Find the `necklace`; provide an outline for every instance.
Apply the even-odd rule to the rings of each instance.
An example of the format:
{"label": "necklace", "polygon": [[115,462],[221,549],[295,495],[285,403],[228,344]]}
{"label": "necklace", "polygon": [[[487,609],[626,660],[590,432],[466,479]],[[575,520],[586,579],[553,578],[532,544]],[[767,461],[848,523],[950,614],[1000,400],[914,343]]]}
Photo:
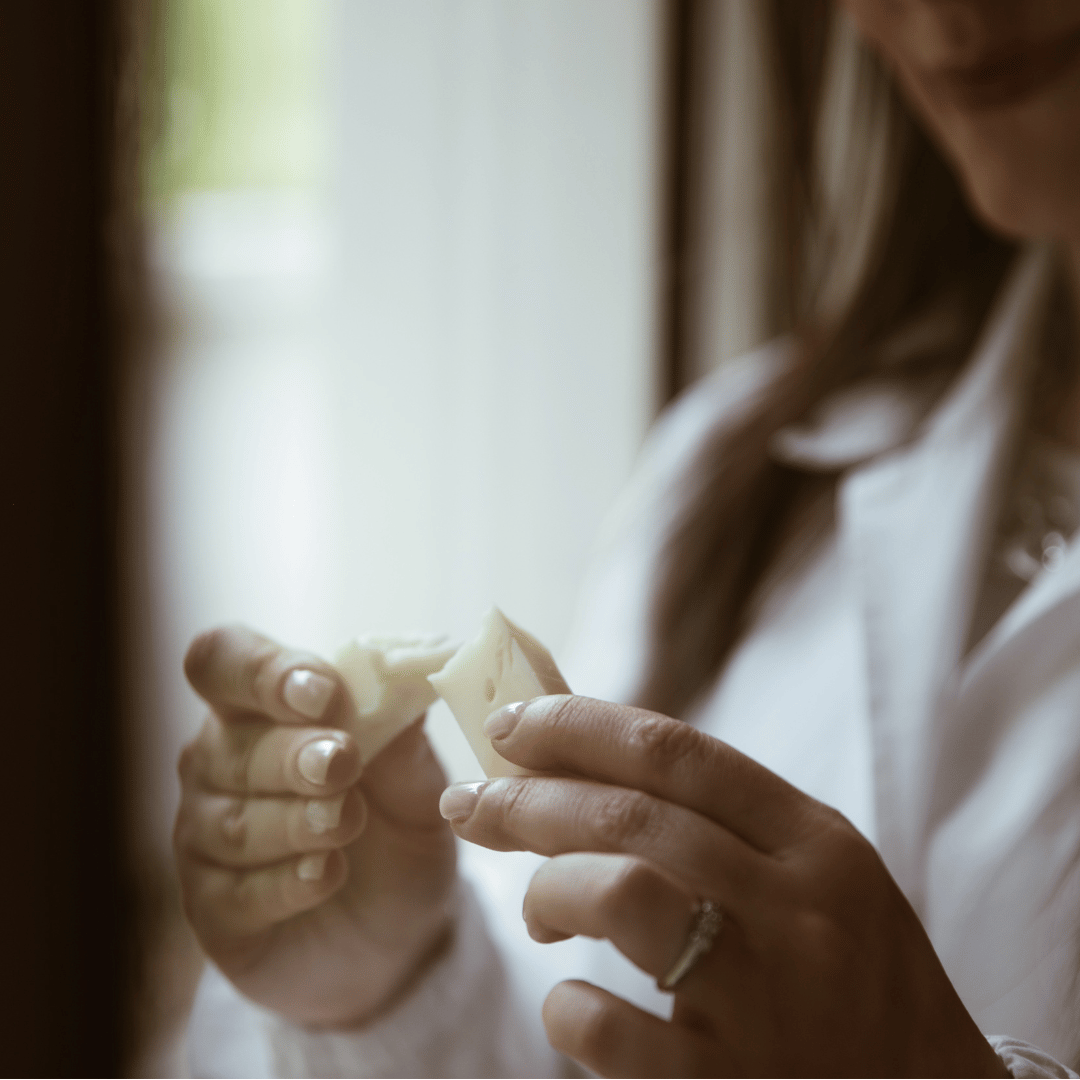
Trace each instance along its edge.
{"label": "necklace", "polygon": [[1025,582],[1031,581],[1042,571],[1053,572],[1062,564],[1071,537],[1080,525],[1080,452],[1042,439],[1034,439],[1029,447],[1013,489],[1013,496],[1005,517],[995,553],[1000,565],[1015,577]]}

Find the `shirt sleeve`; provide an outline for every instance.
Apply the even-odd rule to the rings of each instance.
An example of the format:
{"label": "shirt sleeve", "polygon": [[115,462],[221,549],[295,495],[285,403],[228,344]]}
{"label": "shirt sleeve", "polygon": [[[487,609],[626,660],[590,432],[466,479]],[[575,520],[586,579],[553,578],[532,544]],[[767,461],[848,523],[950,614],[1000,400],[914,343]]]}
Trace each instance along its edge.
{"label": "shirt sleeve", "polygon": [[355,1031],[318,1031],[294,1025],[244,999],[216,969],[209,968],[200,985],[189,1027],[189,1060],[192,1076],[243,1077],[550,1077],[579,1075],[574,1066],[549,1047],[538,1018],[526,1016],[484,922],[470,884],[460,883],[453,937],[446,951],[401,1002],[373,1023]]}
{"label": "shirt sleeve", "polygon": [[1067,1066],[1060,1063],[1038,1048],[1022,1041],[1008,1036],[997,1035],[987,1038],[1011,1076],[1018,1078],[1075,1078],[1079,1075]]}

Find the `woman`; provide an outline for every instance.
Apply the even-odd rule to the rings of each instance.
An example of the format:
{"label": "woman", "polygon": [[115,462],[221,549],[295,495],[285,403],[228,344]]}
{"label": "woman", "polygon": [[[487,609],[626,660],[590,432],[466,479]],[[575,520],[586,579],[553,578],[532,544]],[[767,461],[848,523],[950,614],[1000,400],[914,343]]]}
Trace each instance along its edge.
{"label": "woman", "polygon": [[[543,1002],[543,1023],[553,1049],[604,1075],[1065,1075],[1080,1055],[1080,551],[1067,541],[1080,519],[1080,384],[1075,377],[1074,301],[1080,252],[1080,8],[1079,0],[848,0],[833,22],[823,68],[807,33],[817,5],[770,4],[780,112],[792,154],[786,225],[777,234],[794,334],[731,366],[688,396],[662,421],[594,580],[581,631],[585,658],[570,685],[608,699],[545,698],[492,715],[487,730],[499,754],[548,775],[448,788],[417,724],[364,769],[342,723],[348,703],[330,666],[241,629],[216,630],[193,643],[186,670],[212,711],[184,758],[176,845],[189,916],[213,962],[192,1018],[196,1071],[290,1075],[548,1075],[567,1067],[541,1041],[529,983],[546,983],[537,954],[513,939],[510,878],[538,864],[503,853],[471,866],[476,892],[455,876],[453,834],[489,848],[545,855],[524,896],[528,932],[559,957],[552,966],[605,983],[561,982]],[[581,937],[608,939],[636,968],[675,988],[668,1021],[629,972]]]}

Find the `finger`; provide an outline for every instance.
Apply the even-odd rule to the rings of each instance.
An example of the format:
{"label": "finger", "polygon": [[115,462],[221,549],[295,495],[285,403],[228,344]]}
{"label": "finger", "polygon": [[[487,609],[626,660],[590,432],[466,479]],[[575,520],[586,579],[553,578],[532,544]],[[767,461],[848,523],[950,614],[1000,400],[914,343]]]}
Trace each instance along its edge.
{"label": "finger", "polygon": [[532,777],[502,777],[478,784],[456,785],[443,792],[440,809],[460,838],[498,850],[527,850],[550,856],[573,852],[623,853],[636,856],[663,869],[700,897],[716,900],[733,914],[762,912],[775,894],[778,869],[774,862],[714,822],[693,811],[638,792],[574,778]]}
{"label": "finger", "polygon": [[284,647],[246,627],[234,626],[214,629],[198,636],[192,643],[185,658],[185,673],[192,686],[223,718],[246,717],[256,714],[280,723],[293,724],[319,720],[329,725],[338,725],[345,719],[350,700],[335,669],[313,654]]}
{"label": "finger", "polygon": [[199,792],[185,800],[178,817],[174,838],[177,851],[183,855],[229,868],[253,868],[280,861],[296,854],[342,847],[360,835],[366,822],[367,812],[363,796],[355,787],[332,798],[319,799],[258,797],[248,798]]}
{"label": "finger", "polygon": [[371,805],[386,819],[397,825],[409,828],[444,828],[439,809],[439,798],[446,785],[445,774],[434,753],[424,731],[422,717],[396,737],[364,768],[362,787]]}
{"label": "finger", "polygon": [[339,850],[306,854],[271,866],[249,871],[228,869],[187,859],[179,861],[187,916],[204,942],[258,934],[291,917],[321,904],[345,882],[347,861]]}
{"label": "finger", "polygon": [[285,727],[257,721],[225,723],[214,714],[210,714],[195,740],[181,754],[178,772],[186,789],[197,788],[232,794],[297,794],[312,797],[327,797],[338,793],[357,781],[362,769],[360,753],[355,741],[348,733],[333,729]]}
{"label": "finger", "polygon": [[522,707],[511,706],[490,716],[484,728],[497,752],[508,760],[538,772],[570,773],[641,791],[690,808],[718,822],[761,850],[774,851],[797,840],[819,804],[773,773],[731,747],[685,723],[645,710],[582,697],[555,696],[535,699]]}
{"label": "finger", "polygon": [[697,905],[696,897],[656,868],[636,858],[610,854],[572,853],[552,858],[542,865],[533,877],[525,897],[523,913],[531,936],[536,940],[550,942],[577,935],[609,940],[633,963],[659,980],[670,971],[685,945]]}
{"label": "finger", "polygon": [[543,1018],[549,1041],[554,1048],[599,1074],[608,1077],[683,1077],[729,1075],[723,1069],[722,1048],[711,1039],[690,1029],[664,1021],[593,985],[575,980],[559,984],[549,994],[543,1006]]}

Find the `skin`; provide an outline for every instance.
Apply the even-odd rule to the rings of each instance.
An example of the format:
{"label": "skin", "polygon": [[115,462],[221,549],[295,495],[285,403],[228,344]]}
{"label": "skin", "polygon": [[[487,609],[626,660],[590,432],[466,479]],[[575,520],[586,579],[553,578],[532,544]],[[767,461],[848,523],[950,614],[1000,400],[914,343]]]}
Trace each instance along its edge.
{"label": "skin", "polygon": [[[207,955],[250,998],[298,1022],[318,1027],[349,1027],[386,1008],[445,940],[456,863],[453,839],[439,815],[438,800],[446,780],[418,723],[406,730],[363,769],[355,741],[341,729],[349,720],[350,699],[333,667],[311,654],[287,649],[243,627],[225,627],[200,636],[191,645],[184,665],[189,681],[209,706],[201,731],[180,757],[182,798],[173,835],[186,913]],[[336,687],[317,726],[285,703],[284,680],[296,669],[328,677]],[[320,785],[305,780],[297,767],[303,747],[330,738],[339,746]],[[306,811],[311,800],[326,803],[345,795],[339,826],[321,833],[311,829]],[[298,873],[303,856],[327,852],[325,865],[314,880],[302,880]]]}
{"label": "skin", "polygon": [[[843,6],[894,74],[903,93],[958,174],[974,210],[994,230],[1016,239],[1052,239],[1059,242],[1067,255],[1073,289],[1080,312],[1080,200],[1075,179],[1080,175],[1080,55],[1075,51],[1080,30],[1080,0],[843,0]],[[1047,435],[1080,449],[1080,384],[1049,423]],[[1033,69],[1033,81],[1020,79],[1011,85],[1007,74],[1027,64]],[[995,63],[1007,76],[996,82],[992,77]],[[979,86],[978,72],[992,76]]]}
{"label": "skin", "polygon": [[718,901],[726,917],[715,946],[677,987],[672,1021],[665,1022],[598,988],[576,980],[556,986],[544,1006],[545,1023],[551,1044],[604,1076],[820,1075],[824,1065],[830,1075],[1003,1076],[1002,1064],[980,1033],[950,984],[921,925],[872,846],[840,814],[803,794],[747,757],[687,724],[647,711],[574,696],[535,699],[516,717],[505,709],[488,720],[490,734],[506,720],[511,730],[492,739],[499,754],[551,777],[502,779],[448,789],[441,803],[459,837],[500,850],[530,850],[552,857],[532,880],[523,909],[532,937],[549,942],[577,934],[609,939],[631,960],[658,979],[671,969],[686,940],[697,896]]}
{"label": "skin", "polygon": [[[914,913],[870,844],[847,821],[720,742],[664,716],[581,698],[540,698],[519,713],[516,727],[498,734],[501,713],[488,720],[495,747],[506,758],[548,775],[447,788],[440,806],[458,836],[495,848],[532,850],[551,857],[529,886],[524,913],[531,935],[544,942],[579,934],[607,939],[657,978],[667,972],[684,945],[698,898],[719,902],[726,916],[715,946],[677,988],[672,1022],[664,1022],[595,987],[574,980],[554,988],[543,1016],[552,1045],[603,1075],[820,1075],[823,1065],[834,1075],[1004,1075],[1003,1068],[955,993]],[[180,760],[183,794],[176,830],[177,858],[188,915],[208,955],[252,999],[302,1023],[337,1028],[363,1023],[389,1006],[437,955],[449,927],[454,874],[452,835],[437,811],[444,779],[419,725],[414,725],[364,769],[344,726],[349,706],[339,678],[323,660],[284,648],[244,628],[224,628],[199,637],[187,656],[188,677],[209,706],[204,728]],[[1011,236],[1056,239],[1080,268],[1080,64],[1052,45],[1080,27],[1080,0],[847,0],[844,6],[899,79],[899,84],[960,175],[975,209],[994,228]],[[337,686],[318,723],[286,706],[282,686],[294,669],[321,673]],[[324,784],[311,785],[296,768],[302,746],[328,736],[339,743]],[[305,825],[307,803],[345,795],[339,827],[319,834]],[[1080,392],[1065,400],[1051,434],[1080,447]],[[315,850],[330,853],[316,880],[300,880],[301,859]],[[1025,62],[1032,79],[1013,77]]]}
{"label": "skin", "polygon": [[[342,730],[349,702],[332,667],[238,626],[211,631],[194,641],[185,664],[190,680],[210,706],[203,729],[180,759],[183,795],[176,828],[176,850],[187,913],[206,952],[246,996],[296,1021],[315,1027],[346,1028],[362,1024],[393,1003],[437,953],[447,928],[455,862],[449,825],[463,838],[501,850],[532,850],[552,857],[531,882],[523,911],[531,935],[543,942],[578,934],[609,939],[635,963],[658,978],[669,970],[686,939],[698,897],[719,901],[726,918],[717,944],[677,988],[673,1020],[662,1022],[601,989],[576,981],[557,986],[545,1004],[544,1021],[553,1046],[603,1075],[817,1075],[824,1060],[835,1075],[1003,1075],[1001,1064],[958,999],[914,913],[870,844],[845,819],[728,746],[679,721],[628,707],[570,696],[537,699],[521,710],[494,713],[486,728],[500,755],[547,775],[447,788],[419,725],[413,725],[361,771],[355,743]],[[318,727],[286,706],[281,688],[293,670],[315,671],[337,686]],[[296,766],[304,745],[329,738],[339,744],[323,785],[304,780]],[[305,826],[307,805],[346,794],[339,827],[317,834]],[[318,880],[299,879],[300,859],[317,850],[330,853]]]}

